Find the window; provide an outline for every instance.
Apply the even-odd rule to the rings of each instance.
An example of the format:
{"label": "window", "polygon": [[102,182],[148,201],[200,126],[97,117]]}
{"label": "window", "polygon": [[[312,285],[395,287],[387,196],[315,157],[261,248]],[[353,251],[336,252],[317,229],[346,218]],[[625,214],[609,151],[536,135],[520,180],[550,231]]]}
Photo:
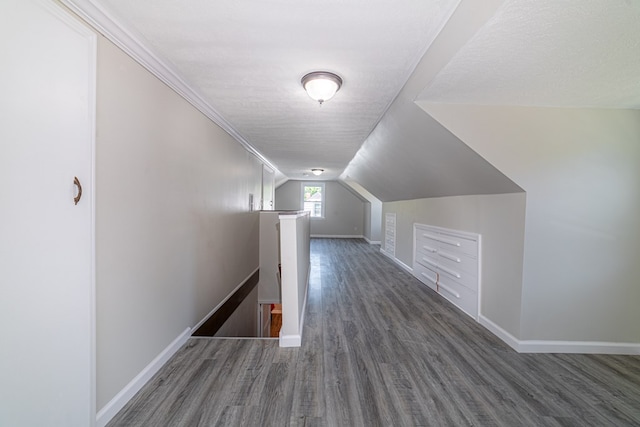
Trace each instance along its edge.
{"label": "window", "polygon": [[324,218],[324,199],[325,201],[324,183],[304,183],[302,196],[303,202],[303,210],[310,212],[310,216],[313,218]]}

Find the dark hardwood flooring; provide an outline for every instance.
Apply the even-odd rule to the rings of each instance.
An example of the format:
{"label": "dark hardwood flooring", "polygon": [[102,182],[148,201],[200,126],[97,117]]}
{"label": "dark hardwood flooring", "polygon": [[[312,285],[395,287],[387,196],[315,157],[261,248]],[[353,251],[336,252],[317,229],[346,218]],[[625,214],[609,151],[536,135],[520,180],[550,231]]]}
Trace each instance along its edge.
{"label": "dark hardwood flooring", "polygon": [[276,340],[192,338],[130,402],[108,426],[511,426],[640,426],[640,356],[518,354],[442,298],[380,254],[377,246],[370,246],[361,240],[313,239],[312,244],[312,272],[302,348],[280,349]]}

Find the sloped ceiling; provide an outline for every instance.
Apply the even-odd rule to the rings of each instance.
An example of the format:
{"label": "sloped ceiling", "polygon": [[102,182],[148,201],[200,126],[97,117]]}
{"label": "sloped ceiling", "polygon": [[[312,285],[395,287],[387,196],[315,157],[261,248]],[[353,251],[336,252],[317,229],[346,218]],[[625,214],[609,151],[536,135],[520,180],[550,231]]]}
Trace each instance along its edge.
{"label": "sloped ceiling", "polygon": [[463,144],[429,116],[415,112],[416,104],[429,111],[429,106],[440,103],[459,104],[596,108],[640,108],[640,2],[623,0],[601,1],[554,1],[508,0],[504,2],[485,2],[481,5],[463,1],[454,15],[426,54],[399,96],[351,162],[344,174],[358,181],[383,200],[399,200],[447,195],[480,194],[519,191],[519,187]]}
{"label": "sloped ceiling", "polygon": [[520,187],[486,161],[420,108],[414,101],[416,96],[437,74],[492,15],[501,1],[485,1],[481,8],[477,2],[462,2],[450,20],[416,68],[409,80],[378,125],[364,143],[343,174],[343,179],[356,181],[382,201],[390,201],[458,195],[507,193],[523,191]]}
{"label": "sloped ceiling", "polygon": [[[341,179],[359,184],[382,201],[470,194],[488,194],[522,191],[520,187],[477,154],[419,107],[435,103],[526,105],[623,108],[640,107],[640,0],[397,0],[330,0],[320,3],[307,0],[219,1],[197,0],[60,0],[95,25],[99,14],[118,30],[106,33],[115,42],[122,34],[127,41],[117,44],[127,50],[131,40],[152,57],[150,69],[160,76],[168,69],[194,103],[239,140],[290,179]],[[345,84],[335,97],[320,107],[307,97],[300,84],[301,76],[313,70],[329,70],[342,75]],[[327,172],[319,178],[307,175],[311,168],[323,168]]]}
{"label": "sloped ceiling", "polygon": [[[328,0],[321,2],[306,0],[216,0],[89,0],[90,4],[97,5],[158,57],[169,64],[237,133],[290,179],[300,179],[313,168],[322,168],[326,172],[320,179],[334,179],[339,176],[395,97],[430,44],[458,5],[459,0],[348,0]],[[305,73],[325,69],[339,74],[345,83],[333,99],[321,106],[308,97],[300,82]],[[69,0],[80,5],[88,0]]]}
{"label": "sloped ceiling", "polygon": [[569,1],[545,0],[508,0],[488,22],[456,55],[442,70],[430,85],[418,96],[418,100],[427,102],[490,105],[517,105],[563,107],[640,109],[640,0],[591,0]]}

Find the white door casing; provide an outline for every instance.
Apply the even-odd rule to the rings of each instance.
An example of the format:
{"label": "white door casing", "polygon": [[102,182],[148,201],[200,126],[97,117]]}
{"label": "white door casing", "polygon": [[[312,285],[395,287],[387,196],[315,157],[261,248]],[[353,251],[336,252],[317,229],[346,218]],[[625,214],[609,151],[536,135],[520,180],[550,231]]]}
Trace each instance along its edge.
{"label": "white door casing", "polygon": [[262,185],[261,210],[274,210],[274,206],[275,184],[275,174],[273,170],[267,166],[263,164],[262,179]]}
{"label": "white door casing", "polygon": [[[94,197],[93,154],[94,150],[96,37],[93,32],[70,16],[52,1],[34,0],[4,0],[0,16],[0,118],[0,307],[0,426],[86,426],[95,424],[95,338]],[[76,189],[75,176],[83,187],[82,198],[75,204]]]}

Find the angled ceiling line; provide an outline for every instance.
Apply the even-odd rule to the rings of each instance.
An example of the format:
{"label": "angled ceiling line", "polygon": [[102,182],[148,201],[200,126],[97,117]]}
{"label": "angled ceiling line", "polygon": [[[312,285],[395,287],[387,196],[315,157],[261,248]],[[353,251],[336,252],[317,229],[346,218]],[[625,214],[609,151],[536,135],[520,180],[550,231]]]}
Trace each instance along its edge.
{"label": "angled ceiling line", "polygon": [[91,0],[59,0],[66,6],[83,19],[90,25],[178,94],[212,121],[219,126],[248,151],[269,167],[275,171],[280,171],[277,167],[253,146],[193,88],[188,84],[177,70],[157,55],[130,30],[121,25],[115,17],[102,6]]}
{"label": "angled ceiling line", "polygon": [[[367,139],[368,139],[378,126],[383,118],[394,103],[401,95],[427,53],[439,36],[443,30],[448,24],[458,9],[462,0],[457,0],[455,5],[446,19],[442,21],[441,25],[434,33],[434,37],[426,43],[422,50],[416,58],[409,68],[410,70],[404,82],[394,97],[391,98],[379,116],[375,121],[366,136],[360,144],[360,149]],[[344,168],[338,179],[344,180],[347,175],[346,171],[349,165],[356,155],[350,161]]]}

